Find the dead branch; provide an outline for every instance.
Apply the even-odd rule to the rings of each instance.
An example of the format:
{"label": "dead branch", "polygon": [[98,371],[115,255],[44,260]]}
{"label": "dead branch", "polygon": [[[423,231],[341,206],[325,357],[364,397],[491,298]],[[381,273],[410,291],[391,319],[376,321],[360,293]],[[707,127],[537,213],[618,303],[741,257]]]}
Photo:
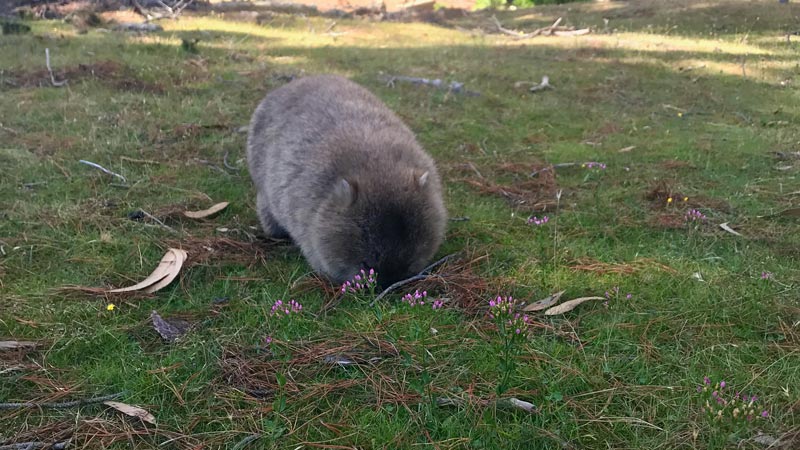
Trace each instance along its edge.
{"label": "dead branch", "polygon": [[67,79],[56,82],[53,72],[51,68],[49,48],[45,48],[46,58],[46,66],[50,76],[51,84],[55,87],[59,87],[63,86],[67,84]]}
{"label": "dead branch", "polygon": [[572,27],[560,26],[562,19],[560,16],[552,25],[540,28],[528,33],[518,31],[505,28],[497,18],[493,14],[492,19],[498,31],[504,34],[509,35],[518,39],[526,39],[538,36],[557,36],[561,37],[568,36],[578,36],[587,34],[591,32],[590,28],[578,29]]}
{"label": "dead branch", "polygon": [[102,171],[107,174],[111,175],[120,179],[127,184],[127,179],[123,176],[117,173],[111,171],[96,163],[90,161],[84,160],[79,160],[79,163],[85,164],[95,168]]}
{"label": "dead branch", "polygon": [[15,443],[10,444],[0,445],[0,450],[31,450],[43,448],[49,448],[53,450],[65,450],[69,446],[70,440],[59,442],[53,443],[43,442],[39,442],[35,441]]}
{"label": "dead branch", "polygon": [[[493,401],[493,402],[485,400],[478,400],[478,403],[487,406],[493,403],[497,408],[516,409],[520,409],[527,412],[536,412],[537,408],[534,404],[512,397],[508,398],[500,398]],[[468,402],[460,398],[441,397],[436,399],[437,406],[462,406]]]}
{"label": "dead branch", "polygon": [[374,306],[377,302],[390,293],[405,285],[417,281],[425,280],[433,269],[443,264],[457,255],[457,252],[444,257],[428,266],[425,268],[418,274],[409,278],[399,281],[389,286],[382,292],[371,302],[370,306]]}
{"label": "dead branch", "polygon": [[179,235],[178,231],[171,227],[167,225],[156,217],[145,211],[140,209],[139,211],[146,217],[152,220],[162,227],[171,232]]}
{"label": "dead branch", "polygon": [[0,403],[0,410],[23,408],[48,408],[61,409],[68,408],[107,401],[122,396],[125,392],[121,392],[104,396],[58,403],[51,402],[39,403],[30,402],[14,403]]}
{"label": "dead branch", "polygon": [[156,2],[163,10],[162,12],[154,11],[143,7],[137,0],[133,0],[134,10],[136,13],[144,17],[146,22],[167,18],[173,19],[174,20],[178,18],[184,10],[194,2],[194,0],[176,0],[171,6],[163,1],[161,0],[156,0]]}

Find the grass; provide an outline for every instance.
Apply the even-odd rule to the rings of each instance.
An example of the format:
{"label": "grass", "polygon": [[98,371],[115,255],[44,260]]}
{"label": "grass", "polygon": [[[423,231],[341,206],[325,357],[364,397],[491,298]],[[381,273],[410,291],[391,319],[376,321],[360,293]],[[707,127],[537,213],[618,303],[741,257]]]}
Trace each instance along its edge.
{"label": "grass", "polygon": [[[800,366],[799,231],[796,217],[775,214],[797,205],[799,161],[776,159],[775,152],[794,153],[798,140],[797,46],[782,34],[794,28],[800,7],[790,2],[682,1],[558,5],[495,13],[506,27],[530,30],[564,16],[564,23],[597,30],[586,37],[522,39],[468,31],[491,28],[488,11],[460,19],[451,26],[338,20],[336,38],[325,33],[329,20],[278,15],[260,26],[221,17],[197,17],[164,23],[165,32],[140,36],[77,30],[58,21],[29,21],[34,32],[0,39],[0,339],[39,341],[36,350],[0,351],[0,401],[63,401],[125,391],[120,401],[147,409],[159,422],[154,428],[95,404],[69,409],[0,410],[0,442],[57,441],[71,437],[74,447],[233,448],[255,433],[257,448],[763,448],[751,439],[760,432],[782,439],[783,449],[799,445]],[[368,294],[336,301],[292,246],[255,240],[254,194],[246,170],[223,170],[223,157],[243,168],[245,135],[238,133],[263,95],[291,74],[324,72],[344,74],[370,88],[405,119],[442,168],[450,216],[469,216],[469,221],[451,222],[441,255],[461,251],[462,259],[449,265],[450,283],[422,283],[431,296],[450,298],[442,311],[405,307],[398,292],[373,309]],[[563,289],[565,298],[600,295],[616,286],[633,297],[586,303],[561,316],[536,315],[505,394],[536,404],[537,413],[497,407],[494,401],[502,374],[498,335],[486,313],[490,299],[502,294],[531,302]],[[761,398],[771,417],[731,428],[710,420],[700,411],[696,389],[705,374]],[[145,277],[170,245],[186,248],[191,258],[179,281],[149,298],[100,298],[61,289],[66,286],[123,286]],[[403,84],[387,87],[380,73],[457,80],[483,95],[471,97]],[[148,321],[152,309],[164,317],[189,319],[194,328],[175,344],[163,343]],[[563,168],[553,177],[528,178],[529,171],[549,163],[603,161],[608,169]],[[232,204],[208,222],[180,219],[174,211],[205,208],[220,200]],[[276,298],[300,300],[305,310],[287,322],[268,314]],[[52,88],[43,69],[46,46],[57,74],[70,79],[67,88]],[[123,188],[78,160],[91,160],[125,176],[130,186]],[[180,233],[127,217],[140,208],[163,219]],[[547,74],[556,89],[532,94],[513,83],[539,80]],[[682,223],[686,209],[698,208],[708,219],[697,227]],[[181,39],[199,38],[197,56],[181,50]],[[536,228],[524,222],[532,212],[552,219]],[[460,399],[456,406],[437,406],[439,397]],[[724,232],[718,224],[729,223],[742,237]],[[553,211],[555,192],[561,191],[560,210]]]}

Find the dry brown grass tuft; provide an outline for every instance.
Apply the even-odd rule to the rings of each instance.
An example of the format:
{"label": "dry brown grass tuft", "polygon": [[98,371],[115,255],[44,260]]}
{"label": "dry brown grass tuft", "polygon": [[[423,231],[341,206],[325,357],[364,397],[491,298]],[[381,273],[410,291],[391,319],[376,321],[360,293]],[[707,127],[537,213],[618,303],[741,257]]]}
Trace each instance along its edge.
{"label": "dry brown grass tuft", "polygon": [[678,272],[674,269],[649,258],[638,259],[630,263],[607,263],[588,258],[578,258],[569,267],[571,270],[592,272],[600,274],[633,274],[647,269],[652,268],[674,274]]}

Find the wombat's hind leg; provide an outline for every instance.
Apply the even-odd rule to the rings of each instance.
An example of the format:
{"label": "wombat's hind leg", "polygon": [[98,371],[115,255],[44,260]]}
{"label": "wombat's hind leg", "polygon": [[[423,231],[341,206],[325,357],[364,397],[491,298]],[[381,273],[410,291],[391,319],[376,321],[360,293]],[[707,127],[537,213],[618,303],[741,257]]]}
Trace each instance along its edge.
{"label": "wombat's hind leg", "polygon": [[278,239],[289,239],[289,234],[285,229],[277,223],[269,210],[264,196],[258,193],[257,198],[257,211],[259,219],[262,225],[262,228],[266,236]]}

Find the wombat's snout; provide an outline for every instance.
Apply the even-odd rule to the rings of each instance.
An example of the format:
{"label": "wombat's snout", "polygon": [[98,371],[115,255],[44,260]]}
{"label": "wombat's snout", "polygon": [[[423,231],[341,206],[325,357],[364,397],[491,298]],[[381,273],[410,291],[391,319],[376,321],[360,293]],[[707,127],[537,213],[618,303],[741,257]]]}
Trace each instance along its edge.
{"label": "wombat's snout", "polygon": [[378,275],[376,280],[379,287],[384,289],[397,282],[413,276],[408,265],[398,261],[393,261],[382,264],[378,264],[376,271]]}

